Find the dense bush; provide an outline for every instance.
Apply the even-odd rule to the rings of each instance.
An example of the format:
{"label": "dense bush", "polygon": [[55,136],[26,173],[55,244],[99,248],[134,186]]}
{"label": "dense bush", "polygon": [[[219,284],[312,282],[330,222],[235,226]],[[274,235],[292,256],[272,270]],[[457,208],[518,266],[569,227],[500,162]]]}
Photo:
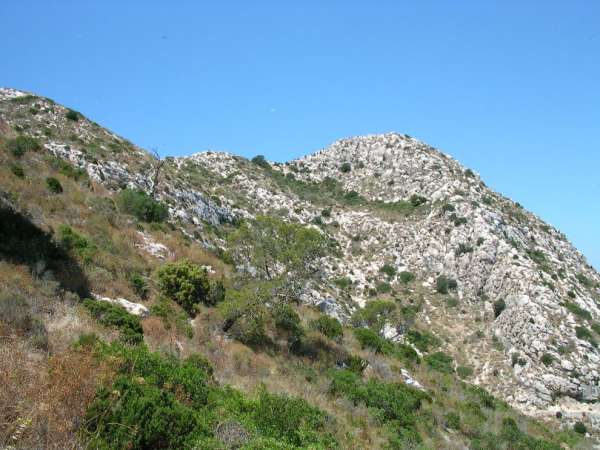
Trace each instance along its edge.
{"label": "dense bush", "polygon": [[389,321],[393,316],[397,307],[394,302],[383,300],[374,300],[366,303],[363,308],[356,310],[351,319],[352,325],[359,327],[366,326],[368,327],[377,333],[381,333],[384,327],[385,323]]}
{"label": "dense bush", "polygon": [[147,298],[149,290],[149,288],[145,278],[141,274],[137,273],[132,273],[129,277],[129,281],[132,289],[138,297],[139,297],[143,300]]}
{"label": "dense bush", "polygon": [[497,318],[504,311],[506,307],[506,303],[503,299],[499,299],[493,303],[494,317]]}
{"label": "dense bush", "polygon": [[70,109],[69,108],[65,114],[65,116],[68,120],[78,122],[81,116],[81,114],[80,113],[74,110]]}
{"label": "dense bush", "polygon": [[269,313],[262,298],[253,295],[247,291],[229,291],[225,301],[219,305],[219,310],[224,319],[223,330],[235,339],[245,344],[252,346],[263,346],[270,343],[270,339],[267,333],[266,325],[269,318]]}
{"label": "dense bush", "polygon": [[70,227],[67,225],[61,224],[58,228],[57,236],[60,243],[66,250],[74,252],[85,262],[88,263],[92,261],[97,251],[97,247],[86,237],[76,232]]}
{"label": "dense bush", "polygon": [[338,340],[343,336],[343,329],[341,323],[335,318],[324,315],[317,319],[310,322],[310,327],[314,330],[319,332],[331,339]]}
{"label": "dense bush", "polygon": [[419,331],[415,329],[411,329],[406,333],[406,337],[408,341],[414,345],[419,351],[424,352],[428,352],[431,348],[435,348],[440,346],[442,341],[428,331]]}
{"label": "dense bush", "polygon": [[583,326],[577,326],[575,329],[577,338],[581,339],[586,340],[592,344],[595,348],[597,345],[597,343],[591,331],[587,328]]}
{"label": "dense bush", "polygon": [[52,193],[57,194],[59,194],[63,192],[63,188],[59,180],[53,177],[49,177],[47,178],[46,179],[46,186],[48,190]]}
{"label": "dense bush", "polygon": [[23,178],[25,177],[25,173],[23,167],[19,165],[15,164],[12,164],[10,167],[11,171],[15,176],[19,178]]}
{"label": "dense bush", "polygon": [[210,287],[207,271],[203,268],[186,259],[183,259],[177,262],[165,264],[157,271],[157,279],[160,292],[166,297],[176,302],[190,315],[195,315],[197,305],[204,303],[214,307],[213,300],[209,295]]}
{"label": "dense bush", "polygon": [[456,370],[457,373],[460,378],[466,378],[470,377],[473,373],[473,369],[469,367],[463,366],[458,366]]}
{"label": "dense bush", "polygon": [[[217,449],[232,448],[256,449],[337,448],[335,440],[327,430],[330,421],[324,413],[300,399],[271,394],[260,388],[257,398],[249,398],[231,388],[217,386],[212,379],[212,369],[204,358],[194,355],[183,361],[149,352],[144,346],[128,347],[114,345],[102,345],[96,350],[100,355],[121,362],[113,383],[100,389],[87,412],[85,423],[90,448],[172,449],[179,448]],[[232,434],[238,438],[232,447]]]}
{"label": "dense bush", "polygon": [[49,158],[48,160],[51,167],[58,171],[62,174],[77,181],[84,178],[87,178],[87,173],[84,169],[75,167],[69,162],[59,158]]}
{"label": "dense bush", "polygon": [[544,353],[541,357],[541,361],[544,365],[549,366],[553,364],[554,360],[553,356],[552,355],[548,353]]}
{"label": "dense bush", "polygon": [[415,280],[416,277],[415,274],[409,271],[403,271],[399,273],[400,279],[404,284],[407,284]]}
{"label": "dense bush", "polygon": [[122,307],[108,302],[86,299],[83,303],[84,306],[96,320],[104,326],[115,327],[120,331],[120,337],[122,341],[131,344],[138,344],[143,342],[143,330],[139,318],[129,313]]}
{"label": "dense bush", "polygon": [[448,373],[454,373],[453,360],[450,356],[443,352],[436,352],[425,357],[424,360],[427,365],[434,370],[441,372]]}
{"label": "dense bush", "polygon": [[448,294],[450,290],[454,290],[457,289],[457,283],[454,279],[447,277],[444,275],[440,275],[436,280],[436,289],[438,293],[444,294]]}
{"label": "dense bush", "polygon": [[572,302],[565,302],[564,304],[565,308],[571,312],[572,313],[584,319],[591,320],[592,320],[592,316],[590,312],[587,310]]}
{"label": "dense bush", "polygon": [[319,439],[314,438],[315,431],[323,431],[327,416],[321,411],[310,405],[305,400],[284,395],[269,394],[265,389],[261,389],[258,397],[253,406],[253,419],[259,431],[266,436],[279,439],[294,446],[303,446],[309,441],[320,440],[322,445],[335,445],[333,437],[326,435]]}
{"label": "dense bush", "polygon": [[284,303],[280,303],[273,307],[272,313],[275,325],[278,329],[289,333],[292,338],[299,338],[303,333],[301,324],[301,320],[294,308],[289,305]]}
{"label": "dense bush", "polygon": [[401,383],[387,383],[372,379],[364,381],[355,373],[348,370],[338,370],[333,373],[329,391],[332,395],[341,395],[356,404],[363,404],[372,410],[376,411],[378,416],[386,423],[397,429],[412,430],[411,438],[419,443],[421,439],[414,429],[415,425],[415,413],[420,409],[422,401],[428,398],[427,394]]}
{"label": "dense bush", "polygon": [[267,160],[266,159],[263,155],[257,155],[251,159],[251,162],[261,167],[266,169],[270,169],[271,167]]}
{"label": "dense bush", "polygon": [[40,143],[34,138],[27,136],[22,135],[12,139],[8,140],[6,144],[7,149],[16,157],[20,157],[24,155],[27,151],[38,151],[42,148]]}
{"label": "dense bush", "polygon": [[344,162],[340,167],[340,171],[343,173],[349,173],[351,170],[351,164],[348,162]]}
{"label": "dense bush", "polygon": [[396,268],[392,265],[386,263],[381,267],[379,271],[382,273],[386,274],[390,278],[395,276],[396,274]]}
{"label": "dense bush", "polygon": [[363,349],[368,349],[374,352],[389,355],[393,354],[394,350],[394,345],[374,331],[366,328],[357,328],[353,330],[354,336],[360,344]]}
{"label": "dense bush", "polygon": [[587,433],[587,427],[581,421],[577,421],[579,422],[576,422],[573,428],[573,430],[577,433],[584,435]]}
{"label": "dense bush", "polygon": [[164,222],[168,217],[168,206],[162,202],[156,200],[141,190],[125,189],[118,194],[117,203],[121,211],[134,216],[139,220],[146,222]]}
{"label": "dense bush", "polygon": [[409,201],[411,205],[415,208],[424,204],[428,201],[425,197],[415,194],[414,194],[410,197]]}

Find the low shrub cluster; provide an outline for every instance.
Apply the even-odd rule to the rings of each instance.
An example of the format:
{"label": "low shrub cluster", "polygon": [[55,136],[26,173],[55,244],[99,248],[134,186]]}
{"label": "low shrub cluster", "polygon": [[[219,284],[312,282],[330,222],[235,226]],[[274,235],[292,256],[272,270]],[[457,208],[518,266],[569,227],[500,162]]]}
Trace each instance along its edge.
{"label": "low shrub cluster", "polygon": [[42,147],[38,140],[34,138],[27,136],[21,135],[13,139],[8,140],[6,144],[7,149],[16,157],[19,158],[23,156],[26,152],[31,151],[39,151]]}
{"label": "low shrub cluster", "polygon": [[162,202],[156,200],[141,190],[125,189],[118,194],[117,203],[122,212],[133,215],[139,220],[146,222],[164,222],[168,217],[168,206]]}
{"label": "low shrub cluster", "polygon": [[138,344],[143,342],[143,329],[139,318],[129,313],[122,307],[108,302],[86,299],[83,303],[84,306],[97,321],[103,325],[109,327],[114,327],[118,329],[120,333],[120,339],[124,342],[130,344]]}
{"label": "low shrub cluster", "polygon": [[76,232],[68,225],[61,224],[58,228],[57,236],[60,243],[67,251],[75,252],[85,263],[90,263],[97,252],[97,247],[86,237]]}
{"label": "low shrub cluster", "polygon": [[[416,422],[415,414],[421,407],[422,402],[430,397],[425,393],[401,383],[387,383],[372,379],[365,381],[357,374],[348,370],[338,370],[333,373],[329,391],[331,394],[345,397],[355,404],[363,404],[372,410],[382,421],[388,425],[391,433],[390,439],[392,448],[404,448],[404,446],[421,442],[421,438],[415,428]],[[399,444],[403,447],[394,447]]]}
{"label": "low shrub cluster", "polygon": [[356,328],[353,332],[354,336],[361,346],[361,348],[369,350],[381,354],[394,357],[403,361],[409,364],[417,363],[417,365],[420,361],[418,354],[413,348],[408,345],[389,341],[370,329],[366,328]]}
{"label": "low shrub cluster", "polygon": [[343,334],[343,329],[341,323],[335,318],[323,315],[317,319],[310,322],[310,327],[314,330],[319,332],[331,339],[338,340],[342,338]]}
{"label": "low shrub cluster", "polygon": [[448,294],[452,290],[456,290],[458,286],[457,282],[455,279],[448,277],[444,275],[440,275],[436,280],[436,289],[438,293],[443,294]]}
{"label": "low shrub cluster", "polygon": [[205,360],[194,355],[184,360],[149,352],[144,346],[128,347],[117,344],[110,345],[95,343],[99,357],[114,358],[121,362],[112,384],[101,388],[88,409],[85,424],[89,438],[88,446],[95,448],[125,448],[148,449],[192,448],[213,449],[232,448],[263,449],[337,448],[337,444],[328,428],[331,422],[324,413],[300,399],[267,393],[263,388],[253,397],[248,397],[233,389],[216,385],[212,378],[212,370]]}
{"label": "low shrub cluster", "polygon": [[63,192],[63,188],[59,180],[53,177],[47,177],[46,180],[46,186],[49,192],[53,193],[54,194],[59,194]]}

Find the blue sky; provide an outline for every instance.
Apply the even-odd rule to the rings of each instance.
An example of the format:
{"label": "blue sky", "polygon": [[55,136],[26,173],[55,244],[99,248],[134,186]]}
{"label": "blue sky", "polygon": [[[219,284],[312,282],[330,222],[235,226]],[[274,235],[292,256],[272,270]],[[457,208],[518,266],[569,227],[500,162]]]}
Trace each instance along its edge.
{"label": "blue sky", "polygon": [[0,85],[30,90],[82,111],[87,116],[146,148],[156,148],[164,155],[182,155],[206,149],[225,150],[247,156],[262,154],[273,160],[286,160],[320,149],[338,138],[391,131],[405,132],[445,151],[480,173],[491,187],[513,198],[565,232],[597,268],[600,262],[600,1],[579,1],[324,1],[95,1],[6,0],[0,3],[2,55]]}

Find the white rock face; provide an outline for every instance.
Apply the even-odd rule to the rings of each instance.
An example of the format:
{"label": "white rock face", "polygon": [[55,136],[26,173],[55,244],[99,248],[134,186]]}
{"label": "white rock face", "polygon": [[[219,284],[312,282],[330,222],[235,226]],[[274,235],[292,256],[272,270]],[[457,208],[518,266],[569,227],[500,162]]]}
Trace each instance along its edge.
{"label": "white rock face", "polygon": [[163,244],[155,241],[151,236],[146,233],[142,232],[137,232],[141,239],[140,243],[135,244],[137,247],[142,249],[158,259],[165,259],[171,253],[167,247]]}
{"label": "white rock face", "polygon": [[150,312],[147,307],[138,303],[131,302],[123,298],[112,299],[108,297],[105,297],[94,294],[92,294],[93,298],[98,301],[109,302],[107,303],[115,304],[124,308],[127,312],[131,314],[142,318],[148,316]]}

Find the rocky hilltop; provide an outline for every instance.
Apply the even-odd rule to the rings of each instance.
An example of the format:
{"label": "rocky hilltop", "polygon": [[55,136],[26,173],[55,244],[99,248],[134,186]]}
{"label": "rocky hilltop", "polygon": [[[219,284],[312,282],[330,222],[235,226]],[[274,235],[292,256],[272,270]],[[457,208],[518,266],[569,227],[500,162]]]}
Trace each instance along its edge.
{"label": "rocky hilltop", "polygon": [[[335,240],[338,249],[322,261],[321,276],[306,286],[302,300],[345,322],[354,311],[376,298],[409,298],[423,307],[415,320],[440,339],[444,348],[460,363],[474,368],[467,378],[530,415],[553,415],[559,410],[566,421],[586,417],[600,427],[600,349],[600,276],[563,234],[515,202],[488,188],[479,175],[445,154],[410,136],[394,133],[344,139],[304,158],[277,164],[258,157],[251,161],[233,154],[208,151],[162,161],[160,177],[151,177],[159,163],[152,155],[76,113],[77,120],[68,117],[69,110],[48,99],[12,89],[0,89],[0,129],[41,139],[44,151],[85,171],[95,184],[112,193],[129,186],[151,192],[168,205],[170,224],[190,239],[219,253],[228,251],[219,227],[264,214],[311,226]],[[405,341],[405,323],[386,323],[385,336],[399,342]],[[161,243],[150,242],[147,246],[160,249]]]}

